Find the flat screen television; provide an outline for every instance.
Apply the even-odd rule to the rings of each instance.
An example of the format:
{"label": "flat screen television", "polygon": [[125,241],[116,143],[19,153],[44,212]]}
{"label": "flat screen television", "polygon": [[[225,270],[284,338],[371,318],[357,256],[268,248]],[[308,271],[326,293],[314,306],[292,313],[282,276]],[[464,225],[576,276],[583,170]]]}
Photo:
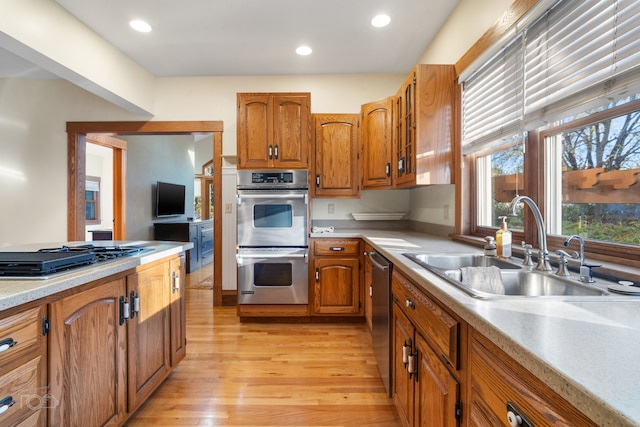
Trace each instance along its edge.
{"label": "flat screen television", "polygon": [[186,189],[185,185],[168,183],[158,181],[156,189],[156,217],[177,216],[185,214],[185,193]]}

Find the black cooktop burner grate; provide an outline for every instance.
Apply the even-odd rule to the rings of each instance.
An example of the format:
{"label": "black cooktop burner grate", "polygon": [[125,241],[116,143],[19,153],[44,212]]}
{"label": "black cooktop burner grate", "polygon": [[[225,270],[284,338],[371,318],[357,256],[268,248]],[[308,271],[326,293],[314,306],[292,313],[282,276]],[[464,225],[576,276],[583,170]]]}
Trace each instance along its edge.
{"label": "black cooktop burner grate", "polygon": [[99,262],[126,256],[141,252],[145,248],[134,246],[95,246],[94,245],[66,246],[41,249],[35,252],[0,252],[0,276],[23,277],[37,277]]}

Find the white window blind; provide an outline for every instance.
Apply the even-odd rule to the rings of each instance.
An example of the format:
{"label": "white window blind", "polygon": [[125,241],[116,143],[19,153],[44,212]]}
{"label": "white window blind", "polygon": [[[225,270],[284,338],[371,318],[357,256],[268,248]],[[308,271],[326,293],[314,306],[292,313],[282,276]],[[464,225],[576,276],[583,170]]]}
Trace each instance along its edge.
{"label": "white window blind", "polygon": [[640,19],[640,3],[636,0],[566,0],[559,3],[530,27],[526,32],[525,53],[525,87],[524,91],[525,103],[524,120],[528,127],[536,127],[568,115],[586,110],[630,95],[629,91],[640,83],[638,72],[640,63],[640,30],[637,24]]}
{"label": "white window blind", "polygon": [[463,144],[465,152],[473,151],[477,147],[484,146],[487,142],[510,138],[521,128],[521,122],[523,103],[523,68],[522,64],[523,46],[522,37],[514,39],[475,73],[464,82],[462,107],[463,111]]}
{"label": "white window blind", "polygon": [[561,0],[546,8],[539,18],[526,17],[527,23],[518,23],[521,27],[499,52],[464,79],[462,105],[462,141],[464,154],[493,146],[525,129],[534,129],[552,121],[607,104],[640,92],[640,0]]}

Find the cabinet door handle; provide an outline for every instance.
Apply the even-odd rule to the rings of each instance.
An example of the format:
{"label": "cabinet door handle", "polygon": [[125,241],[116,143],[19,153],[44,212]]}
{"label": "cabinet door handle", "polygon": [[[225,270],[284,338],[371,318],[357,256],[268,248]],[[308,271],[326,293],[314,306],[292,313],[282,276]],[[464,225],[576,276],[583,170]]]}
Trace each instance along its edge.
{"label": "cabinet door handle", "polygon": [[406,367],[408,363],[408,359],[411,352],[411,348],[412,346],[411,342],[407,343],[406,340],[403,344],[402,353],[402,360],[405,367]]}
{"label": "cabinet door handle", "polygon": [[179,291],[180,287],[180,277],[178,273],[174,272],[173,274],[172,272],[172,293],[175,293]]}
{"label": "cabinet door handle", "polygon": [[270,160],[273,159],[273,146],[271,145],[269,145],[268,150],[268,155]]}
{"label": "cabinet door handle", "polygon": [[386,166],[386,176],[389,177],[391,173],[391,168],[390,163],[387,163]]}
{"label": "cabinet door handle", "polygon": [[279,153],[278,155],[279,150],[278,149],[278,145],[275,145],[275,159],[277,160],[279,157]]}
{"label": "cabinet door handle", "polygon": [[130,313],[129,303],[128,299],[121,295],[119,300],[120,306],[120,315],[119,324],[122,325],[128,320]]}
{"label": "cabinet door handle", "polygon": [[0,341],[0,353],[1,353],[18,344],[19,343],[12,338],[10,337]]}
{"label": "cabinet door handle", "polygon": [[7,396],[1,400],[0,401],[0,414],[2,414],[5,412],[12,406],[16,403],[12,396]]}
{"label": "cabinet door handle", "polygon": [[317,267],[315,270],[315,279],[316,283],[319,282],[319,270]]}
{"label": "cabinet door handle", "polygon": [[131,312],[130,317],[131,319],[135,318],[135,314],[139,314],[140,308],[140,299],[138,295],[132,290],[130,293],[130,297],[129,300],[131,304]]}
{"label": "cabinet door handle", "polygon": [[320,186],[320,176],[318,173],[316,176],[316,188],[319,188]]}
{"label": "cabinet door handle", "polygon": [[406,307],[411,307],[409,308],[415,309],[415,304],[412,300],[408,299],[406,299],[405,303]]}
{"label": "cabinet door handle", "polygon": [[408,359],[407,369],[409,374],[409,378],[413,378],[416,382],[417,380],[417,373],[418,375],[416,362],[417,358],[417,348],[414,353],[409,354]]}

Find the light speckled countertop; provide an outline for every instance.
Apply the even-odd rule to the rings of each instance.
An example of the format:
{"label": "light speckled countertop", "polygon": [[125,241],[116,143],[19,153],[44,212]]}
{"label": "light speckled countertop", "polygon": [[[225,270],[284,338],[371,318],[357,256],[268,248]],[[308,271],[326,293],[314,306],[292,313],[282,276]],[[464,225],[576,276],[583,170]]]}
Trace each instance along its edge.
{"label": "light speckled countertop", "polygon": [[516,297],[486,300],[475,299],[458,290],[436,275],[424,269],[401,254],[405,252],[483,252],[478,248],[445,238],[407,231],[364,230],[336,230],[332,233],[313,233],[310,237],[337,238],[362,238],[393,263],[394,267],[416,281],[469,324],[492,341],[600,426],[640,426],[640,370],[637,365],[640,355],[640,297],[617,295],[602,297]]}
{"label": "light speckled countertop", "polygon": [[95,242],[83,242],[35,244],[0,248],[0,251],[35,251],[41,248],[59,247],[63,245],[74,246],[89,244],[106,246],[114,244],[145,247],[147,250],[137,254],[126,257],[122,257],[84,267],[80,267],[66,272],[53,274],[49,280],[11,280],[4,279],[0,280],[0,312],[7,309],[35,300],[124,271],[179,253],[192,248],[193,244],[189,242],[131,241],[97,241]]}

